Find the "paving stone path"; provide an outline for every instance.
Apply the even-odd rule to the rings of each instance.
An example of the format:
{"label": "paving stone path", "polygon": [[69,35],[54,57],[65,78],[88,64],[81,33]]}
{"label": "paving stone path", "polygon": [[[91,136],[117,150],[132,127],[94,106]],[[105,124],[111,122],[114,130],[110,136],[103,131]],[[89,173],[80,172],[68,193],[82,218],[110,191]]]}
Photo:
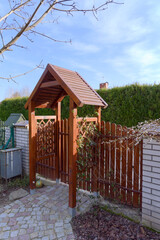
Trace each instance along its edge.
{"label": "paving stone path", "polygon": [[[37,239],[41,240],[49,240],[53,239],[64,240],[73,240],[74,236],[70,222],[71,218],[68,212],[68,186],[59,184],[54,184],[56,185],[44,187],[36,190],[36,194],[32,195],[28,195],[20,199],[15,201],[8,205],[0,209],[0,239],[21,240]],[[79,209],[79,213],[86,210],[90,204],[90,200],[86,196],[81,193],[81,204],[82,208]]]}

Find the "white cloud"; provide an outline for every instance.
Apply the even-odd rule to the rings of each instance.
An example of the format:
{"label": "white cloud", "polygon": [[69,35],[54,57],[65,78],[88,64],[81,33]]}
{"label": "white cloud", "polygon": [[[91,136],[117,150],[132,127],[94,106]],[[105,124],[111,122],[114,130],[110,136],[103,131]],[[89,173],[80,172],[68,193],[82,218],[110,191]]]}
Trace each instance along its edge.
{"label": "white cloud", "polygon": [[127,51],[126,51],[129,58],[133,62],[139,65],[141,66],[139,67],[147,67],[149,66],[157,63],[160,62],[160,58],[159,54],[156,49],[153,48],[149,49],[143,46],[145,44],[141,43],[140,43],[132,45]]}
{"label": "white cloud", "polygon": [[[151,32],[152,31],[152,27],[149,20],[147,22],[143,15],[138,13],[138,9],[144,5],[137,0],[130,0],[132,1],[128,1],[124,2],[124,5],[115,5],[113,4],[109,5],[108,10],[104,11],[102,11],[99,15],[99,21],[97,22],[94,17],[88,16],[90,22],[93,29],[95,29],[96,34],[101,42],[108,44],[112,44],[123,43],[131,42],[139,40],[147,34]],[[143,12],[143,7],[142,10]]]}
{"label": "white cloud", "polygon": [[77,53],[82,54],[92,53],[96,53],[100,51],[100,48],[97,46],[93,44],[89,44],[84,42],[73,41],[71,45],[71,47],[72,49],[77,51]]}
{"label": "white cloud", "polygon": [[148,45],[147,40],[145,43],[145,41],[126,46],[124,47],[123,51],[122,51],[118,54],[115,56],[110,57],[105,60],[106,63],[113,68],[115,72],[119,73],[125,79],[127,79],[128,83],[138,82],[141,83],[155,83],[153,82],[159,83],[160,81],[160,72],[159,68],[156,67],[160,65],[160,50],[158,46],[152,46]]}

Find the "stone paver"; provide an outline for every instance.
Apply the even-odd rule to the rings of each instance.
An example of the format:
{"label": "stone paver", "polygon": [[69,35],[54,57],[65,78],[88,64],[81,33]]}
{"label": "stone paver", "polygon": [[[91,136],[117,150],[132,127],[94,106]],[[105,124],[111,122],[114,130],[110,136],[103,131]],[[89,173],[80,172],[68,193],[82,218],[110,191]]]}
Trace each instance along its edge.
{"label": "stone paver", "polygon": [[[53,186],[49,186],[37,189],[35,195],[28,195],[20,199],[15,201],[8,205],[0,209],[0,240],[6,239],[10,240],[14,239],[19,240],[21,239],[26,240],[32,239],[47,240],[60,240],[62,239],[71,240],[75,239],[70,222],[71,218],[68,212],[68,186],[60,184],[54,184]],[[79,213],[88,209],[91,202],[87,200],[86,196],[82,193],[80,193],[81,205]]]}

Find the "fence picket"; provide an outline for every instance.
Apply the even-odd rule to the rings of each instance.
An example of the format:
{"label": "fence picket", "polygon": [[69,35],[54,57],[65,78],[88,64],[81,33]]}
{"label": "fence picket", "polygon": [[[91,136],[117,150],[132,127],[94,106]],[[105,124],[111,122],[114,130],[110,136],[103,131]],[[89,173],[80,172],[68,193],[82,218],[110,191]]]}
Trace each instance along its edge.
{"label": "fence picket", "polygon": [[[111,145],[111,157],[110,172],[110,194],[111,198],[114,198],[115,192],[115,146],[116,148],[115,142],[112,142]],[[115,140],[116,126],[113,122],[111,125],[111,139],[114,140]]]}
{"label": "fence picket", "polygon": [[134,207],[138,207],[139,203],[139,196],[138,192],[139,186],[139,144],[138,144],[134,146],[134,186],[133,201],[133,205]]}
{"label": "fence picket", "polygon": [[[121,187],[122,185],[121,192],[121,201],[124,203],[126,203],[126,163],[127,157],[126,159],[127,149],[127,141],[128,140],[124,139],[122,145],[122,167],[121,182]],[[123,127],[122,132],[122,136],[125,138],[127,135],[127,128],[125,127]]]}
{"label": "fence picket", "polygon": [[[100,139],[101,143],[100,146],[101,148],[100,151],[101,149],[100,154],[100,180],[104,180],[104,143],[102,143],[102,138]],[[105,187],[104,182],[100,182],[99,187],[100,185],[100,195],[104,196],[104,185]],[[102,136],[104,135],[105,131],[105,125],[104,121],[102,121],[101,126],[101,132]]]}
{"label": "fence picket", "polygon": [[[132,171],[132,166],[133,162],[132,164],[133,152],[133,141],[132,136],[128,141],[128,163],[127,178],[127,189],[128,187],[127,196],[127,201],[128,205],[131,205],[132,203],[132,194],[133,196],[131,189],[132,191],[132,176],[133,178]],[[131,135],[132,133],[132,131],[130,131],[128,135]]]}
{"label": "fence picket", "polygon": [[119,198],[120,198],[121,193],[121,189],[119,188],[120,184],[120,168],[121,152],[121,143],[120,139],[122,135],[122,129],[121,125],[117,125],[116,132],[117,139],[116,144],[116,197]]}
{"label": "fence picket", "polygon": [[110,193],[109,192],[110,187],[109,184],[110,180],[109,171],[109,167],[110,163],[109,165],[110,160],[109,162],[110,158],[110,145],[109,140],[111,139],[110,135],[111,137],[111,126],[110,122],[106,122],[106,136],[107,134],[106,140],[107,144],[106,142],[106,147],[105,162],[105,184],[106,182],[105,187],[105,198],[107,198],[108,197]]}

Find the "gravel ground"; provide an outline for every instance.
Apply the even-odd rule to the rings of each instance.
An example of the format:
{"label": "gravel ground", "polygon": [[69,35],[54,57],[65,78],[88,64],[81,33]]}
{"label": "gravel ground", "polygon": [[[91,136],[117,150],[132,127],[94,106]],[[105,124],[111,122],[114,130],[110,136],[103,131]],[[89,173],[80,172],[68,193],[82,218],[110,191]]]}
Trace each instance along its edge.
{"label": "gravel ground", "polygon": [[72,227],[77,240],[154,240],[160,240],[160,234],[152,231],[144,227],[143,227],[139,224],[129,220],[121,216],[108,212],[104,210],[98,206],[94,206],[90,211],[82,215],[79,215],[72,219]]}

